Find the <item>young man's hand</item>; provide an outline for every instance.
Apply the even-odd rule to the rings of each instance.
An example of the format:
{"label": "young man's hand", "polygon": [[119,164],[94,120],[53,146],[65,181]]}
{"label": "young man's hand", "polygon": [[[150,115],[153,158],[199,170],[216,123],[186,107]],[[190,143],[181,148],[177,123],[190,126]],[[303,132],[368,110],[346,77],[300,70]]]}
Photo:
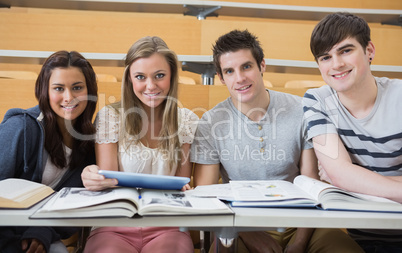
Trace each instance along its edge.
{"label": "young man's hand", "polygon": [[29,253],[46,253],[46,250],[42,242],[36,239],[25,239],[21,241],[21,247],[24,252]]}

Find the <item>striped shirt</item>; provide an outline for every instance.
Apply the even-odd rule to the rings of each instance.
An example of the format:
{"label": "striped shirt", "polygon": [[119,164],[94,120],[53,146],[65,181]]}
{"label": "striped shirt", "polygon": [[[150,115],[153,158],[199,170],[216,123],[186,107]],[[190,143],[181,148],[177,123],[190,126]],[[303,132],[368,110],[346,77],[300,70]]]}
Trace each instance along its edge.
{"label": "striped shirt", "polygon": [[[341,103],[335,90],[326,85],[320,88],[308,90],[304,96],[303,103],[304,115],[306,119],[308,140],[311,141],[313,137],[325,134],[336,133],[338,134],[350,156],[353,163],[375,172],[388,176],[398,176],[402,175],[402,80],[397,79],[379,78],[375,77],[378,91],[376,100],[373,109],[365,118],[357,119],[351,115],[347,109]],[[349,231],[352,237],[358,240],[362,240],[377,239],[392,242],[402,242],[402,231],[368,230],[354,230]]]}
{"label": "striped shirt", "polygon": [[340,102],[336,92],[327,85],[317,89],[312,89],[307,91],[303,99],[303,106],[307,123],[307,132],[309,140],[318,135],[333,133],[338,133],[346,148],[353,162],[368,169],[384,175],[402,175],[402,80],[383,78],[376,78],[378,90],[376,101],[372,110],[365,118],[357,119],[351,115],[347,109]]}

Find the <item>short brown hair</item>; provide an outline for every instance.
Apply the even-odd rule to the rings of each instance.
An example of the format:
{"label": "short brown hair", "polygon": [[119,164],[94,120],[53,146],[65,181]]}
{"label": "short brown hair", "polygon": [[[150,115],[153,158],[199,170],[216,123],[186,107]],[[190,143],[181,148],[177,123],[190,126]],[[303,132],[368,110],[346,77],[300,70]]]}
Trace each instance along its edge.
{"label": "short brown hair", "polygon": [[344,40],[348,38],[354,38],[360,43],[363,48],[366,48],[370,40],[370,29],[367,23],[364,19],[353,14],[341,12],[336,13],[330,14],[325,17],[317,24],[312,33],[310,41],[310,48],[313,55],[316,61],[321,56],[326,52],[330,50],[333,46]]}
{"label": "short brown hair", "polygon": [[256,36],[252,34],[247,30],[239,31],[241,30],[234,30],[226,34],[225,34],[218,38],[213,47],[213,60],[217,71],[222,77],[222,71],[220,63],[220,56],[228,52],[235,52],[242,49],[250,49],[253,56],[258,64],[259,69],[260,68],[260,64],[264,59],[264,53],[259,41]]}

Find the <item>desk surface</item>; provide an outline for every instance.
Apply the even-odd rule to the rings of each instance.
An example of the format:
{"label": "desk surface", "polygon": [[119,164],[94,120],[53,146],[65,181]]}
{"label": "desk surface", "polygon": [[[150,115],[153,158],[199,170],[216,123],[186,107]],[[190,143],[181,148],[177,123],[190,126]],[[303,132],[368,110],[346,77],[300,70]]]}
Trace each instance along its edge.
{"label": "desk surface", "polygon": [[219,227],[224,228],[232,228],[236,231],[247,230],[264,230],[276,228],[293,227],[337,228],[402,229],[402,214],[398,213],[362,212],[338,211],[326,211],[315,209],[275,208],[232,208],[236,215],[201,215],[165,216],[130,218],[102,218],[80,219],[29,219],[29,216],[33,214],[41,205],[41,203],[27,210],[0,210],[0,225],[5,226],[175,226],[191,228],[199,228],[203,230],[215,230]]}
{"label": "desk surface", "polygon": [[325,228],[352,228],[385,229],[402,229],[402,213],[396,213],[364,212],[338,211],[327,211],[316,209],[303,209],[281,208],[232,208],[235,212],[234,226],[238,228],[243,228],[252,227],[257,228],[280,227],[302,227]]}

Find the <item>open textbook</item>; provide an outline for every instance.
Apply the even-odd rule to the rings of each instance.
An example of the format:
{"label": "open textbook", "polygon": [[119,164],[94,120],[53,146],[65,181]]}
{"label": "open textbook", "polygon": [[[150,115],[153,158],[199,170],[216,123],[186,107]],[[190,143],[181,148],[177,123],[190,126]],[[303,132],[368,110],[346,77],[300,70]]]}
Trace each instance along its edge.
{"label": "open textbook", "polygon": [[198,198],[187,196],[185,192],[170,190],[141,189],[122,187],[118,187],[100,191],[90,191],[83,188],[64,188],[52,197],[47,203],[31,216],[31,218],[77,218],[100,217],[132,217],[136,215],[144,216],[157,215],[172,215],[195,214],[229,214],[233,212],[227,205],[216,198]]}
{"label": "open textbook", "polygon": [[46,185],[31,181],[22,179],[14,178],[9,178],[0,181],[0,208],[7,208],[24,209],[30,207],[54,193],[53,189]]}
{"label": "open textbook", "polygon": [[[197,187],[192,193],[194,196],[205,197],[211,197],[214,191],[217,197],[231,201],[231,205],[235,207],[316,207],[326,210],[340,210],[363,211],[398,212],[402,212],[402,204],[384,198],[355,193],[341,189],[324,182],[301,175],[295,178],[293,183],[281,180],[234,181],[220,186],[212,185],[213,191],[210,191],[208,186]],[[222,189],[223,194],[217,193],[216,189],[217,187]]]}

